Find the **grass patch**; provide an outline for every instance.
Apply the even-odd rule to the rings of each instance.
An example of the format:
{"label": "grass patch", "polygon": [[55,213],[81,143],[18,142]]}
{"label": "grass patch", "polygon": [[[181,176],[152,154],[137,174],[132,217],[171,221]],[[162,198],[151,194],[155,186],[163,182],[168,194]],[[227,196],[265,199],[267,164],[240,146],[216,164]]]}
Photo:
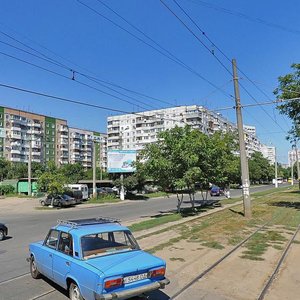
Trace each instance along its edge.
{"label": "grass patch", "polygon": [[296,244],[300,244],[300,241],[296,240],[295,239],[292,243]]}
{"label": "grass patch", "polygon": [[273,245],[272,247],[277,250],[283,250],[284,248],[278,245]]}
{"label": "grass patch", "polygon": [[209,241],[201,244],[203,245],[203,246],[214,249],[224,249],[224,246],[219,243],[220,242],[214,241]]}
{"label": "grass patch", "polygon": [[106,196],[102,196],[88,199],[87,201],[83,202],[83,204],[97,204],[112,203],[116,203],[122,201],[114,195],[104,195]]}
{"label": "grass patch", "polygon": [[181,236],[179,237],[173,238],[166,242],[156,246],[147,250],[146,251],[150,253],[154,253],[158,251],[162,250],[167,247],[171,246],[183,239],[183,237]]}
{"label": "grass patch", "polygon": [[179,214],[169,214],[171,215],[167,215],[159,216],[155,217],[150,220],[148,220],[137,223],[132,224],[129,228],[132,231],[139,231],[152,228],[157,226],[182,219],[182,216]]}
{"label": "grass patch", "polygon": [[173,257],[169,259],[171,260],[169,261],[176,261],[185,262],[185,259],[181,258]]}

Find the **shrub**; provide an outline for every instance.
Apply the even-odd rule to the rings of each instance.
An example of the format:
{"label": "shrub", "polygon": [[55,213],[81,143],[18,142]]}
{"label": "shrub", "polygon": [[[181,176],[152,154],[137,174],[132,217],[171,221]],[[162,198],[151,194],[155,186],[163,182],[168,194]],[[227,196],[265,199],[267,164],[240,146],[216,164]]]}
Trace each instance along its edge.
{"label": "shrub", "polygon": [[15,190],[14,186],[10,185],[0,185],[0,194],[3,195],[10,194],[14,192]]}

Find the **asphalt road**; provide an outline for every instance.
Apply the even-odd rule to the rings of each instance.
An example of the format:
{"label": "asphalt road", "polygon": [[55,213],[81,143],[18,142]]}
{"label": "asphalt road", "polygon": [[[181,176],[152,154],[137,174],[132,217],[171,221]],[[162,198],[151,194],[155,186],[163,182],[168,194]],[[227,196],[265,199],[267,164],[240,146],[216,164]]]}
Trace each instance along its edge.
{"label": "asphalt road", "polygon": [[[30,297],[41,291],[41,283],[35,288],[32,286],[27,292],[26,297],[23,293],[22,297],[11,287],[17,285],[24,285],[28,287],[27,281],[31,282],[27,275],[23,276],[22,275],[29,273],[29,268],[28,264],[25,260],[28,255],[28,244],[35,241],[43,239],[47,233],[50,227],[56,224],[57,219],[65,219],[88,218],[100,216],[107,216],[120,219],[124,221],[132,220],[155,215],[165,212],[174,210],[176,206],[176,196],[172,196],[168,198],[157,198],[146,200],[137,200],[121,204],[103,206],[88,208],[82,205],[72,208],[57,210],[34,210],[27,212],[22,212],[22,207],[17,208],[17,212],[6,212],[0,208],[0,221],[9,224],[9,237],[7,240],[0,242],[0,291],[0,299],[30,299],[35,297]],[[273,188],[271,184],[270,186],[261,186],[251,188],[251,192],[263,191]],[[231,197],[236,197],[241,196],[241,190],[232,190]],[[189,206],[187,197],[184,206]],[[46,295],[44,299],[54,299]],[[222,197],[213,197],[213,199],[222,199]],[[13,279],[17,276],[22,276],[20,279]],[[43,281],[43,285],[49,285],[49,283]],[[164,299],[161,294],[158,299]],[[51,285],[48,289],[50,291]]]}

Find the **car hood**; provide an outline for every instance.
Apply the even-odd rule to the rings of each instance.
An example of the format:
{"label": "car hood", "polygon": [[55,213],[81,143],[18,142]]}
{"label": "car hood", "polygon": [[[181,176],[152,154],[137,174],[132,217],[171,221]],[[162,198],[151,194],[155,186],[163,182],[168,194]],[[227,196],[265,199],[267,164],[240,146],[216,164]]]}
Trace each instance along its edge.
{"label": "car hood", "polygon": [[160,266],[165,265],[165,262],[161,259],[145,252],[141,250],[136,250],[138,251],[133,251],[121,253],[117,253],[109,255],[88,259],[86,263],[96,268],[107,276],[110,276],[120,274],[133,273],[146,270]]}

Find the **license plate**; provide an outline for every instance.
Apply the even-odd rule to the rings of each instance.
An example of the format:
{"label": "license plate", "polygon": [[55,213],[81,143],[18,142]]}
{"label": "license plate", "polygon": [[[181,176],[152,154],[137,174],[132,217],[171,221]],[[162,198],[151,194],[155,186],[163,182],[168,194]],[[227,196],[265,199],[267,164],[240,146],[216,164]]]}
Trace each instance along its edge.
{"label": "license plate", "polygon": [[137,281],[144,279],[146,279],[148,275],[147,273],[143,273],[143,274],[136,275],[124,277],[123,280],[123,281],[125,284]]}

